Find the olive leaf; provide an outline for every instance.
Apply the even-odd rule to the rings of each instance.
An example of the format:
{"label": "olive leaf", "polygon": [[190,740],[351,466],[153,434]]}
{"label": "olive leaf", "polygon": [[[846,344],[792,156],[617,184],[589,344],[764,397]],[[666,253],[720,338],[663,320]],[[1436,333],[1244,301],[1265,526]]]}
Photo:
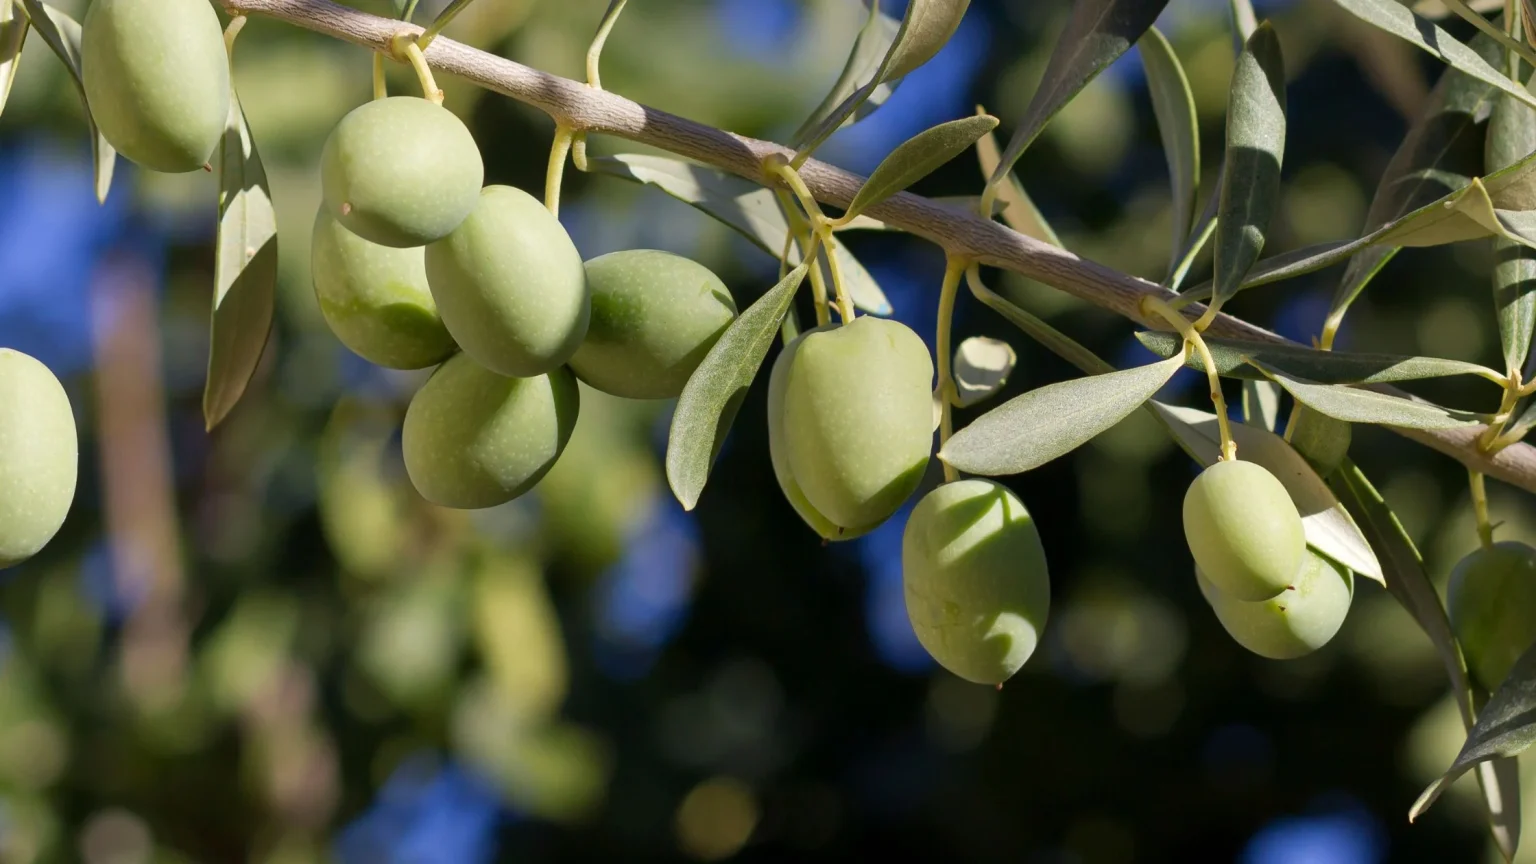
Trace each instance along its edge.
{"label": "olive leaf", "polygon": [[1246,42],[1258,27],[1258,19],[1250,0],[1230,0],[1229,4],[1233,18],[1235,35],[1240,48],[1242,43]]}
{"label": "olive leaf", "polygon": [[850,218],[904,190],[971,147],[979,138],[995,129],[998,123],[997,119],[988,115],[978,115],[944,123],[928,129],[899,145],[879,164],[855,195],[846,212]]}
{"label": "olive leaf", "polygon": [[[1453,635],[1447,616],[1416,548],[1392,510],[1362,472],[1347,458],[1327,480],[1382,558],[1388,591],[1425,631],[1444,666],[1465,727],[1471,730],[1489,715],[1486,705],[1479,719],[1475,698],[1476,694],[1468,676],[1463,655]],[[1520,832],[1519,777],[1514,758],[1499,758],[1479,769],[1478,777],[1495,839],[1507,859],[1513,856]],[[1428,806],[1429,802],[1422,797],[1410,814],[1410,820]]]}
{"label": "olive leaf", "polygon": [[[1234,424],[1229,428],[1240,459],[1260,465],[1272,473],[1285,487],[1301,516],[1307,544],[1314,550],[1356,573],[1378,582],[1384,582],[1382,565],[1355,520],[1308,462],[1277,434],[1248,424]],[[1220,459],[1221,438],[1218,421],[1214,414],[1189,407],[1169,405],[1153,400],[1149,406],[1169,429],[1177,443],[1199,464],[1209,466]]]}
{"label": "olive leaf", "polygon": [[1002,390],[1017,363],[1017,354],[1007,342],[987,337],[971,337],[964,340],[955,351],[952,374],[956,388],[956,396],[960,407],[970,407],[988,399]]}
{"label": "olive leaf", "polygon": [[1279,420],[1281,391],[1278,385],[1266,380],[1247,380],[1243,382],[1242,403],[1245,424],[1273,432],[1277,429]]}
{"label": "olive leaf", "polygon": [[91,114],[84,87],[81,69],[81,25],[68,15],[37,0],[21,0],[32,27],[65,65],[71,76],[84,107],[92,140],[96,195],[99,202],[105,203],[111,184],[116,162],[116,151],[100,133]]}
{"label": "olive leaf", "polygon": [[[868,19],[856,38],[841,74],[823,101],[793,136],[792,143],[796,146],[803,144],[861,87],[861,82],[873,81],[901,27],[901,21],[882,12],[876,2],[871,5]],[[863,119],[885,103],[894,92],[900,81],[883,81],[876,84],[861,102],[856,105],[840,126]]]}
{"label": "olive leaf", "polygon": [[1508,34],[1477,12],[1468,7],[1462,0],[1440,0],[1448,9],[1471,24],[1482,33],[1505,49],[1512,52],[1531,63],[1536,64],[1536,55],[1530,48]]}
{"label": "olive leaf", "polygon": [[0,0],[0,113],[2,113],[13,85],[19,65],[18,61],[29,27],[28,19],[16,13],[12,0]]}
{"label": "olive leaf", "polygon": [[[1500,237],[1494,239],[1493,294],[1506,370],[1521,369],[1529,352],[1533,329],[1536,325],[1536,251],[1515,241]],[[1491,114],[1486,143],[1486,169],[1496,171],[1515,163],[1536,149],[1536,111],[1500,93]]]}
{"label": "olive leaf", "polygon": [[1334,0],[1339,6],[1367,23],[1411,43],[1463,73],[1500,89],[1527,104],[1536,106],[1536,98],[1517,85],[1482,58],[1478,53],[1434,24],[1413,14],[1409,9],[1393,0]]}
{"label": "olive leaf", "polygon": [[1268,226],[1279,199],[1281,167],[1286,135],[1286,106],[1284,68],[1279,41],[1272,26],[1266,21],[1256,29],[1237,58],[1229,95],[1223,175],[1215,235],[1214,264],[1214,302],[1219,305],[1236,293],[1246,272],[1255,264],[1263,247]]}
{"label": "olive leaf", "polygon": [[276,219],[267,179],[239,101],[232,90],[230,114],[221,143],[219,161],[220,194],[209,366],[203,401],[205,421],[210,430],[219,424],[237,404],[255,373],[268,340],[273,320],[278,265]]}
{"label": "olive leaf", "polygon": [[1154,395],[1184,362],[1177,356],[1141,367],[1064,381],[1027,392],[990,411],[954,435],[941,450],[938,457],[953,467],[972,474],[993,476],[1022,473],[1066,454],[1124,419]]}
{"label": "olive leaf", "polygon": [[[998,188],[997,198],[1006,205],[1002,215],[1006,224],[1020,233],[1059,248],[1064,248],[1057,234],[1038,209],[1014,174],[1010,171]],[[1001,161],[1000,151],[994,134],[989,132],[976,143],[982,175],[989,178],[997,171]]]}
{"label": "olive leaf", "polygon": [[[1351,384],[1386,383],[1461,375],[1476,375],[1495,380],[1499,376],[1495,371],[1471,362],[1420,356],[1324,351],[1294,345],[1221,339],[1206,337],[1205,342],[1221,376],[1253,380],[1268,380],[1262,372],[1248,365],[1251,360],[1263,363],[1294,377],[1321,384]],[[1146,347],[1163,358],[1182,350],[1182,336],[1164,331],[1140,331],[1135,337]],[[1204,373],[1204,362],[1198,352],[1191,352],[1185,361],[1190,368]]]}
{"label": "olive leaf", "polygon": [[1052,119],[1100,73],[1128,50],[1151,27],[1169,0],[1076,0],[1066,28],[1058,39],[1040,83],[998,165],[989,178],[990,185],[998,186],[1023,153]]}
{"label": "olive leaf", "polygon": [[671,423],[665,462],[669,485],[686,510],[695,508],[714,462],[747,391],[756,376],[808,270],[808,263],[801,263],[740,315],[721,336],[690,378],[678,400]]}
{"label": "olive leaf", "polygon": [[1344,421],[1421,429],[1440,429],[1464,427],[1478,424],[1480,420],[1476,414],[1448,409],[1425,401],[1342,385],[1319,384],[1292,377],[1271,366],[1250,358],[1249,362],[1283,387],[1296,401],[1325,415]]}
{"label": "olive leaf", "polygon": [[1352,428],[1350,424],[1298,405],[1292,413],[1287,430],[1287,437],[1293,447],[1323,476],[1328,476],[1340,465],[1346,456],[1352,440]]}
{"label": "olive leaf", "polygon": [[1173,225],[1169,273],[1173,271],[1187,242],[1195,215],[1197,186],[1200,174],[1199,131],[1193,94],[1181,63],[1169,42],[1155,27],[1150,27],[1137,43],[1147,79],[1149,92],[1170,174]]}
{"label": "olive leaf", "polygon": [[[712,168],[669,157],[635,154],[588,158],[588,170],[656,187],[733,229],[776,259],[783,252],[790,227],[772,191]],[[829,246],[830,254],[836,256],[855,306],[862,311],[877,315],[889,315],[893,310],[887,298],[872,275],[844,245],[835,240]],[[791,263],[798,263],[798,251],[792,250]]]}

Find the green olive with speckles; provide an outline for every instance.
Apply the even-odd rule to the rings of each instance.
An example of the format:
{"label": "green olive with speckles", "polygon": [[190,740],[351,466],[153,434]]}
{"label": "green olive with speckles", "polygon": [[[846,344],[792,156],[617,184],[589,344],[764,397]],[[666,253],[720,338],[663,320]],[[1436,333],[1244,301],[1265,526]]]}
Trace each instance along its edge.
{"label": "green olive with speckles", "polygon": [[920,643],[944,668],[966,680],[982,684],[999,685],[1016,673],[1035,651],[1048,617],[1051,595],[1045,553],[1035,524],[1021,501],[1008,488],[988,479],[968,479],[941,485],[924,496],[911,513],[903,534],[902,553],[904,594],[909,618]]}
{"label": "green olive with speckles", "polygon": [[1451,626],[1463,650],[1468,668],[1477,682],[1490,691],[1497,690],[1521,655],[1536,642],[1536,549],[1520,542],[1502,541],[1469,554],[1456,565],[1447,584],[1446,600]]}
{"label": "green olive with speckles", "polygon": [[427,278],[445,326],[465,353],[487,368],[508,376],[529,377],[547,372],[570,361],[588,331],[591,308],[590,293],[581,256],[560,222],[534,196],[510,186],[486,187],[472,213],[450,235],[426,248]]}
{"label": "green olive with speckles", "polygon": [[1240,644],[1251,652],[1270,659],[1293,659],[1311,653],[1329,642],[1342,626],[1351,604],[1353,592],[1353,576],[1348,570],[1309,549],[1290,586],[1274,597],[1263,601],[1246,601],[1233,598],[1211,583],[1197,567],[1196,575],[1200,590],[1225,630]]}
{"label": "green olive with speckles", "polygon": [[1306,545],[1300,514],[1283,484],[1265,468],[1252,462],[1228,460],[1211,465],[1193,481],[1183,501],[1183,521],[1187,542],[1197,566],[1211,583],[1233,599],[1255,602],[1270,599],[1291,585],[1303,561]]}
{"label": "green olive with speckles", "polygon": [[314,222],[311,251],[314,289],[324,318],[337,338],[356,354],[377,365],[398,369],[421,369],[444,361],[456,348],[439,316],[427,283],[423,247],[400,249],[373,244],[349,231],[322,208]]}
{"label": "green olive with speckles", "polygon": [[898,322],[864,316],[843,327],[805,334],[787,367],[783,393],[782,428],[789,472],[811,508],[835,526],[876,526],[885,520],[913,494],[930,461],[933,434],[932,415],[933,364],[925,344],[911,329]]}
{"label": "green olive with speckles", "polygon": [[425,499],[442,506],[460,509],[481,509],[507,503],[532,488],[554,465],[568,442],[579,412],[579,390],[575,378],[564,366],[532,378],[506,377],[486,369],[461,352],[444,363],[411,400],[404,423],[402,446],[408,477]]}
{"label": "green olive with speckles", "polygon": [[611,253],[588,261],[584,267],[591,296],[591,318],[585,338],[568,364],[580,379],[599,390],[617,396],[636,399],[665,399],[679,396],[692,373],[734,319],[738,310],[728,289],[712,271],[688,258],[658,250],[634,250]]}
{"label": "green olive with speckles", "polygon": [[363,104],[346,115],[331,133],[322,151],[321,171],[324,207],[348,229],[373,243],[400,248],[425,246],[450,234],[477,205],[484,178],[483,162],[472,134],[452,112],[427,100],[414,97],[390,97]]}
{"label": "green olive with speckles", "polygon": [[55,535],[66,518],[75,494],[78,468],[77,432],[69,400],[60,382],[45,365],[24,353],[0,348],[0,568],[16,565],[38,553]]}
{"label": "green olive with speckles", "polygon": [[94,0],[85,15],[81,38],[82,79],[91,113],[102,135],[121,155],[149,169],[170,173],[194,172],[208,164],[229,120],[231,97],[229,62],[218,17],[208,0]]}

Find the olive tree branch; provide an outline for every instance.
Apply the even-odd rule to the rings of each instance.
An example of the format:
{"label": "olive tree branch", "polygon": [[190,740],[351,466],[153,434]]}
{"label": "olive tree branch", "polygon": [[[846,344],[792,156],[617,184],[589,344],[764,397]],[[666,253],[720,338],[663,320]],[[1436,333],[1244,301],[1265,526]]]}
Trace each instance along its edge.
{"label": "olive tree branch", "polygon": [[[572,132],[605,134],[650,145],[766,185],[762,161],[771,155],[794,159],[792,148],[727,132],[656,109],[580,82],[550,74],[439,36],[424,53],[431,66],[541,110]],[[1157,284],[1122,273],[1018,233],[994,221],[908,193],[901,193],[870,209],[870,216],[941,246],[949,255],[1022,274],[1154,329],[1168,329],[1168,323],[1145,315],[1140,304],[1145,296],[1170,301],[1178,296]],[[388,55],[392,37],[403,31],[417,35],[423,28],[338,5],[330,0],[220,0],[230,14],[261,14]],[[1393,429],[1400,434],[1454,458],[1473,470],[1536,493],[1536,447],[1517,443],[1490,455],[1477,446],[1485,426],[1446,430]],[[798,171],[814,198],[832,206],[847,207],[865,178],[811,158]],[[1206,332],[1213,336],[1290,344],[1277,334],[1229,315],[1217,314]]]}

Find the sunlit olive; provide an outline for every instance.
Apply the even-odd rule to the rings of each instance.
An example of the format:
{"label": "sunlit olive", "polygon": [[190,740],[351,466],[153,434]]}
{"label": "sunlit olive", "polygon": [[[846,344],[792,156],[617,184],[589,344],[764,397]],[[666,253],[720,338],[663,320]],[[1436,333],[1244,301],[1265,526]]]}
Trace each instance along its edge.
{"label": "sunlit olive", "polygon": [[1050,607],[1050,588],[1046,558],[1037,529],[1023,503],[1007,488],[987,479],[966,479],[937,487],[922,498],[910,515],[903,536],[903,580],[907,611],[918,640],[943,667],[963,678],[981,684],[1000,684],[1014,674],[1036,650]]}
{"label": "sunlit olive", "polygon": [[438,314],[427,283],[422,247],[400,249],[378,245],[351,233],[323,208],[317,215],[313,228],[311,251],[313,284],[322,314],[333,333],[347,347],[368,361],[388,368],[415,369],[428,367],[446,359],[456,348]]}
{"label": "sunlit olive", "polygon": [[58,532],[70,508],[76,488],[78,465],[77,431],[69,400],[60,382],[46,366],[28,355],[0,347],[0,568],[16,565],[38,553]]}
{"label": "sunlit olive", "polygon": [[1252,462],[1228,460],[1211,465],[1193,481],[1183,501],[1183,521],[1187,542],[1198,567],[1215,586],[1234,599],[1253,601],[1270,599],[1291,585],[1302,562],[1306,543],[1300,516],[1285,487],[1269,471]]}
{"label": "sunlit olive", "polygon": [[865,316],[837,329],[808,333],[796,349],[786,371],[781,421],[788,467],[810,507],[835,526],[873,526],[885,520],[912,494],[929,464],[932,446],[932,408],[933,364],[924,342],[909,328],[897,322]]}
{"label": "sunlit olive", "polygon": [[123,156],[143,166],[161,172],[179,173],[199,170],[208,164],[223,135],[230,113],[231,92],[229,62],[218,17],[208,0],[94,0],[88,9],[82,27],[80,52],[83,82],[92,116],[104,138]]}
{"label": "sunlit olive", "polygon": [[737,314],[731,292],[713,272],[688,258],[653,249],[614,252],[588,261],[584,267],[591,293],[591,320],[584,340],[570,361],[571,369],[586,383],[612,395],[641,399],[677,398],[689,378]]}
{"label": "sunlit olive", "polygon": [[503,186],[486,187],[472,213],[450,235],[426,248],[427,277],[445,326],[464,351],[485,367],[505,375],[526,377],[542,374],[569,361],[586,334],[592,307],[582,258],[564,228],[540,201],[520,189]]}
{"label": "sunlit olive", "polygon": [[462,353],[444,363],[411,400],[404,423],[402,443],[407,474],[422,497],[442,506],[463,509],[487,508],[508,502],[532,488],[555,463],[570,438],[579,410],[579,388],[573,375],[564,366],[532,378],[511,378],[486,370]]}
{"label": "sunlit olive", "polygon": [[1458,562],[1447,583],[1447,608],[1453,630],[1462,648],[1469,669],[1479,684],[1491,691],[1497,689],[1520,656],[1536,642],[1536,550],[1524,543],[1505,541],[1475,551]]}
{"label": "sunlit olive", "polygon": [[443,238],[460,225],[477,204],[484,176],[483,162],[472,134],[452,112],[427,100],[414,97],[391,97],[366,103],[350,111],[331,132],[322,152],[321,171],[324,207],[350,231],[374,243],[395,247],[419,247]]}
{"label": "sunlit olive", "polygon": [[1197,567],[1196,574],[1200,589],[1224,628],[1237,642],[1258,655],[1273,659],[1291,659],[1303,656],[1325,645],[1340,629],[1351,604],[1353,591],[1353,577],[1349,570],[1308,549],[1302,564],[1289,587],[1273,598],[1261,601],[1236,600],[1211,583]]}

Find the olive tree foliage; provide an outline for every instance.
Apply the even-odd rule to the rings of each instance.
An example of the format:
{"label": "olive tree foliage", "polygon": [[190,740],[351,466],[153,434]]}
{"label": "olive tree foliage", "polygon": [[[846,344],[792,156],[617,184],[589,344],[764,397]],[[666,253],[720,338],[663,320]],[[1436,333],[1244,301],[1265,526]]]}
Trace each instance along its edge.
{"label": "olive tree foliage", "polygon": [[[1385,171],[1358,238],[1288,251],[1267,247],[1285,156],[1288,107],[1281,33],[1237,0],[1223,152],[1203,155],[1191,86],[1178,54],[1154,26],[1167,0],[1077,0],[1033,96],[1004,144],[990,114],[953,118],[902,143],[865,179],[814,158],[830,135],[867,117],[955,34],[969,0],[910,0],[898,15],[873,0],[834,86],[787,143],[755,141],[649,108],[603,89],[599,66],[604,42],[622,36],[620,0],[597,22],[583,82],[556,77],[437,35],[471,0],[454,0],[424,29],[413,22],[416,0],[397,0],[394,20],[318,0],[222,0],[225,21],[207,0],[96,0],[79,23],[40,0],[0,0],[0,111],[25,39],[41,39],[65,64],[87,105],[100,198],[107,196],[118,155],[158,172],[218,172],[218,246],[205,415],[210,428],[226,420],[250,382],[269,338],[277,277],[275,212],[260,158],[228,73],[245,16],[265,15],[373,50],[376,98],[342,119],[322,153],[323,203],[314,225],[313,280],[325,321],[348,348],[380,366],[436,369],[404,418],[405,469],[422,497],[448,508],[494,507],[528,491],[559,458],[580,413],[577,380],[618,397],[677,400],[665,458],[668,481],[683,507],[696,507],[749,385],[768,374],[770,459],[784,495],[809,528],[831,543],[867,534],[904,506],[937,455],[947,480],[912,508],[902,543],[908,613],[921,642],[945,668],[970,681],[1000,685],[1028,660],[1049,617],[1049,570],[1027,503],[991,478],[1027,472],[1064,455],[1141,409],[1205,469],[1184,498],[1184,525],[1200,590],[1239,645],[1276,660],[1310,653],[1337,633],[1361,577],[1384,584],[1439,651],[1469,735],[1463,753],[1412,809],[1419,814],[1449,781],[1473,769],[1484,787],[1492,835],[1507,858],[1519,842],[1516,756],[1536,738],[1536,595],[1519,580],[1536,574],[1536,549],[1496,540],[1486,512],[1485,476],[1536,492],[1536,451],[1522,441],[1536,422],[1529,358],[1536,308],[1536,98],[1527,87],[1536,59],[1530,8],[1512,1],[1475,10],[1456,0],[1444,4],[1479,32],[1467,43],[1394,0],[1334,0],[1348,13],[1442,62],[1440,80]],[[1139,48],[1167,161],[1174,215],[1164,278],[1156,284],[1086,261],[1065,248],[1012,170],[1055,116],[1133,45]],[[1486,243],[1498,252],[1490,290],[1502,345],[1502,369],[1451,359],[1332,351],[1352,304],[1399,248]],[[583,262],[557,218],[566,163],[580,170],[657,187],[742,234],[781,264],[779,281],[742,309],[714,273],[672,254],[637,249]],[[61,524],[76,481],[74,431],[55,379],[28,357],[0,351],[0,517],[0,564],[34,555]],[[1353,424],[1381,425],[1466,464],[1483,548],[1458,567],[1448,610],[1402,525],[1348,453]],[[433,70],[445,71],[543,110],[557,123],[543,195],[485,183],[474,137],[442,103]],[[840,235],[871,230],[907,231],[944,249],[936,355],[890,315],[891,304]],[[1012,270],[1130,320],[1155,361],[1119,370],[986,285],[986,267]],[[1013,397],[956,430],[952,408],[979,405],[1001,392],[1016,359],[1011,345],[982,338],[951,345],[950,326],[960,288],[1085,374]],[[1343,264],[1326,322],[1308,347],[1223,312],[1235,294]],[[1395,388],[1400,381],[1475,375],[1498,385],[1498,404],[1440,406]],[[973,149],[980,165],[974,197],[937,201],[904,190]],[[1163,403],[1154,397],[1182,366],[1207,375],[1212,409]],[[588,158],[585,142],[601,134],[666,151]],[[386,93],[384,63],[413,67],[422,95]],[[1241,382],[1245,423],[1230,422],[1221,381]],[[1209,253],[1212,280],[1189,284],[1195,259]],[[1201,162],[1221,165],[1214,188],[1201,188]],[[815,321],[800,321],[795,300],[809,292]],[[1452,143],[1483,140],[1480,160]]]}

